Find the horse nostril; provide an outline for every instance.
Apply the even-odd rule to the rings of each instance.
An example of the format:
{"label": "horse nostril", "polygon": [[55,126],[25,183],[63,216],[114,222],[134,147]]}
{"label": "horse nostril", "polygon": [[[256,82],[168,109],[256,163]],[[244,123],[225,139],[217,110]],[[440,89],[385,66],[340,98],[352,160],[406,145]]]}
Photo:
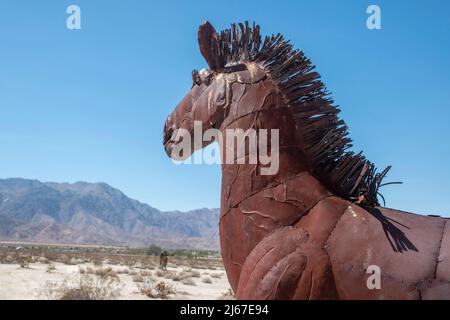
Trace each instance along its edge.
{"label": "horse nostril", "polygon": [[174,131],[175,130],[171,127],[167,128],[167,122],[164,127],[164,131],[163,142],[164,145],[170,140]]}

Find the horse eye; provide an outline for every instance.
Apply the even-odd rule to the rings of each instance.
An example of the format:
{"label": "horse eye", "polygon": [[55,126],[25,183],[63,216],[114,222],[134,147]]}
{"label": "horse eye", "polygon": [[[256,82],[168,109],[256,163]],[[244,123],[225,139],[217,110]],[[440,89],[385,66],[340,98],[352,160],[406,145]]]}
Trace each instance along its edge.
{"label": "horse eye", "polygon": [[193,70],[192,73],[192,80],[193,82],[192,87],[194,87],[196,85],[200,85],[202,83],[198,70]]}

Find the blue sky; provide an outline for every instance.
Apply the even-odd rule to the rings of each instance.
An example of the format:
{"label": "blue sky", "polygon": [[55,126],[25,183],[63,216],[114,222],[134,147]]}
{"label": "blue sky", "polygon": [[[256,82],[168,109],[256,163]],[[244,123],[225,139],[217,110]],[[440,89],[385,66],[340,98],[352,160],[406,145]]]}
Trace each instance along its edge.
{"label": "blue sky", "polygon": [[[220,168],[216,166],[176,166],[166,157],[162,147],[162,128],[164,120],[191,86],[191,69],[205,67],[197,47],[196,36],[198,25],[208,18],[219,31],[233,22],[248,20],[260,23],[263,33],[282,33],[311,58],[343,112],[341,116],[349,126],[356,150],[364,150],[366,156],[380,168],[393,164],[388,180],[405,182],[400,186],[390,186],[382,190],[388,206],[417,213],[450,215],[450,26],[449,21],[450,3],[442,1],[298,1],[211,1],[31,1],[12,0],[0,2],[0,178],[19,177],[62,182],[88,181],[109,183],[132,197],[163,210],[220,206]],[[82,14],[82,29],[71,31],[65,28],[66,9],[69,4],[80,5]],[[366,9],[369,4],[378,4],[382,11],[382,30],[367,30],[366,25]]]}

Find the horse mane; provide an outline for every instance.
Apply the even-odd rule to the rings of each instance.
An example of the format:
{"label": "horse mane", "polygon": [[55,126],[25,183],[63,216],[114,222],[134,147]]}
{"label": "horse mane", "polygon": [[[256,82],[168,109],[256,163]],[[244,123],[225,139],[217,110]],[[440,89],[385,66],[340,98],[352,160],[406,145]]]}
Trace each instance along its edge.
{"label": "horse mane", "polygon": [[361,152],[356,154],[348,149],[352,147],[346,123],[338,117],[340,110],[334,105],[330,95],[311,62],[301,50],[295,49],[281,34],[266,36],[262,42],[259,25],[253,23],[252,28],[247,23],[232,24],[230,29],[222,30],[218,36],[218,55],[224,65],[231,65],[249,62],[258,62],[264,67],[269,76],[278,87],[285,102],[292,111],[295,118],[297,130],[297,138],[301,143],[311,172],[337,195],[351,201],[373,206],[379,205],[377,197],[382,180],[389,170],[390,166],[378,174],[373,163],[366,159]]}

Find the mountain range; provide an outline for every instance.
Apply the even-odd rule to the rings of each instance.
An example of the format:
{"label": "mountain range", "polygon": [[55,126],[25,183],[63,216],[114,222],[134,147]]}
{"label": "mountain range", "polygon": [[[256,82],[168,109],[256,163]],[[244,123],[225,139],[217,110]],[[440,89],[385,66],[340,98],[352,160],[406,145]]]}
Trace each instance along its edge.
{"label": "mountain range", "polygon": [[14,178],[12,179],[0,179],[0,240],[17,241],[29,241],[47,243],[84,244],[106,245],[140,247],[155,244],[166,248],[207,249],[217,250],[219,246],[218,233],[219,209],[201,209],[184,212],[176,211],[164,212],[128,197],[122,192],[105,183],[89,183],[85,182],[67,183],[41,182],[37,180]]}

